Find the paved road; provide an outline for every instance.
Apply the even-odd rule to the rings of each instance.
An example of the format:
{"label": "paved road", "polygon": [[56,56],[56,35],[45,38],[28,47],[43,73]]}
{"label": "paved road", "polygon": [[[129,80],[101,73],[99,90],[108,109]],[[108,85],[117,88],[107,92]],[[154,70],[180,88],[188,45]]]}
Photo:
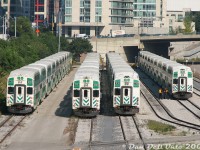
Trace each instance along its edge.
{"label": "paved road", "polygon": [[71,91],[69,90],[75,73],[77,69],[73,69],[73,71],[60,82],[56,90],[53,91],[30,117],[25,123],[24,127],[18,130],[11,138],[6,141],[8,145],[6,149],[9,150],[47,150],[45,149],[52,150],[62,150],[66,149],[66,147],[70,142],[70,138],[69,134],[65,129],[69,124],[69,118],[71,115],[72,110],[71,107]]}

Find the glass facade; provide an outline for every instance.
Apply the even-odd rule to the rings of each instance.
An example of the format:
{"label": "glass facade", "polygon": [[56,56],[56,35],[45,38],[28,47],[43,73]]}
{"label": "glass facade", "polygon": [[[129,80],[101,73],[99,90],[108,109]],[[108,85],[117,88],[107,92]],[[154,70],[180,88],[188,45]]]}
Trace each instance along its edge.
{"label": "glass facade", "polygon": [[65,17],[65,22],[72,22],[72,0],[66,0],[65,3],[65,16],[64,19]]}
{"label": "glass facade", "polygon": [[133,17],[136,18],[142,18],[140,17],[147,18],[155,18],[156,16],[156,0],[134,0],[133,8],[134,6],[133,13]]}
{"label": "glass facade", "polygon": [[131,2],[131,0],[129,1],[112,1],[111,4],[111,24],[130,24],[132,23],[133,13],[133,0]]}
{"label": "glass facade", "polygon": [[[133,17],[134,19],[138,19],[142,20],[140,21],[140,25],[138,26],[143,27],[153,27],[153,20],[157,19],[156,18],[156,0],[134,0],[133,7],[134,7],[133,12]],[[161,9],[162,11],[162,8]]]}
{"label": "glass facade", "polygon": [[95,22],[102,22],[102,0],[96,0],[95,5]]}
{"label": "glass facade", "polygon": [[90,22],[90,0],[80,0],[80,22]]}

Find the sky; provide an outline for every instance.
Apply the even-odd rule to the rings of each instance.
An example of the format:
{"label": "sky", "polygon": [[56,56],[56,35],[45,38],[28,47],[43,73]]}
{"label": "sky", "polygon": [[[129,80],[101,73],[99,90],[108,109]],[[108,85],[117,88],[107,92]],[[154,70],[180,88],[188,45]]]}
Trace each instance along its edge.
{"label": "sky", "polygon": [[200,0],[167,0],[167,10],[176,10],[180,11],[178,10],[182,11],[183,8],[191,8],[192,11],[200,11]]}

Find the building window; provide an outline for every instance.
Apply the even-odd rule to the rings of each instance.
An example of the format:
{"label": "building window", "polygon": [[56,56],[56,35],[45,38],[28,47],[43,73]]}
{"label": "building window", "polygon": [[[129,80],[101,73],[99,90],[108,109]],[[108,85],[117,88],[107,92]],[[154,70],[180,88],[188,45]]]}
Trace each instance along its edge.
{"label": "building window", "polygon": [[44,7],[43,6],[39,6],[38,8],[38,12],[44,12]]}
{"label": "building window", "polygon": [[95,7],[102,7],[102,0],[96,0]]}
{"label": "building window", "polygon": [[66,0],[65,7],[72,7],[72,0]]}
{"label": "building window", "polygon": [[65,16],[65,22],[72,22],[72,16]]}
{"label": "building window", "polygon": [[65,14],[71,14],[72,12],[72,8],[66,8],[65,10]]}
{"label": "building window", "polygon": [[102,22],[101,16],[95,16],[95,22]]}
{"label": "building window", "polygon": [[44,4],[44,0],[39,0],[39,4]]}
{"label": "building window", "polygon": [[44,15],[38,15],[38,19],[40,20],[44,20]]}

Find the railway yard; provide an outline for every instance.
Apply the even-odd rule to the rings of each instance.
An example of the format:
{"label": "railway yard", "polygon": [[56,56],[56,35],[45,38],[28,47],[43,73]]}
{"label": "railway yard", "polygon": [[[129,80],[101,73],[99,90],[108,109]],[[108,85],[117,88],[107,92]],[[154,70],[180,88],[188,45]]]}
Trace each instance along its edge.
{"label": "railway yard", "polygon": [[[195,149],[200,149],[200,84],[200,80],[195,78],[194,79],[194,90],[193,97],[186,100],[175,100],[169,97],[159,100],[158,97],[158,90],[159,86],[150,78],[139,69],[136,70],[140,77],[141,98],[140,105],[140,112],[134,116],[119,116],[115,114],[112,106],[110,91],[107,80],[107,74],[105,70],[101,71],[101,90],[102,95],[100,109],[100,114],[93,118],[79,118],[72,115],[71,88],[74,75],[77,70],[78,66],[74,66],[72,71],[59,83],[57,87],[31,115],[22,116],[1,115],[0,120],[0,149],[13,150],[13,149],[18,150],[24,149],[29,150],[41,150],[45,149],[52,150],[63,150],[67,149],[80,148],[84,150],[90,149],[95,150],[111,149],[115,150],[138,149],[164,149],[163,145],[167,145],[169,149]],[[147,125],[148,120],[152,120],[171,125],[175,127],[175,129],[164,134],[159,133],[149,129]]]}

